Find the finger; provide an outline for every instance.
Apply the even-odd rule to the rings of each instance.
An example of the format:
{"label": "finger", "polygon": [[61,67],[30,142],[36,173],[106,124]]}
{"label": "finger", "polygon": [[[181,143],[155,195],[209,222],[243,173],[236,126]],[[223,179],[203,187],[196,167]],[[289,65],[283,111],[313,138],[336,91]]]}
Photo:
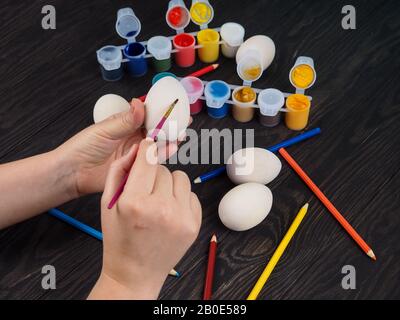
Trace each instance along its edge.
{"label": "finger", "polygon": [[191,195],[190,204],[192,213],[194,216],[195,221],[199,227],[201,225],[202,217],[202,209],[201,204],[197,196],[197,195],[192,192]]}
{"label": "finger", "polygon": [[129,172],[135,160],[137,153],[138,149],[138,145],[133,145],[129,152],[119,159],[114,161],[111,165],[107,175],[103,196],[108,204],[114,195],[120,187],[125,177]]}
{"label": "finger", "polygon": [[178,150],[178,142],[167,142],[167,143],[158,148],[158,159],[160,164],[163,163],[165,163],[167,159],[171,158]]}
{"label": "finger", "polygon": [[157,174],[153,190],[153,193],[168,196],[172,196],[173,192],[173,180],[171,172],[164,166],[160,165],[158,167]]}
{"label": "finger", "polygon": [[153,140],[149,139],[144,139],[140,143],[136,158],[131,170],[129,176],[125,189],[131,192],[151,194],[153,189],[157,173],[158,161],[158,156],[157,147]]}
{"label": "finger", "polygon": [[131,103],[131,110],[117,114],[95,125],[96,128],[103,134],[107,135],[110,139],[117,140],[130,136],[134,133],[143,125],[144,121],[144,104],[140,100],[134,99]]}
{"label": "finger", "polygon": [[173,194],[176,199],[182,204],[190,208],[191,186],[191,185],[190,181],[188,177],[184,172],[180,171],[175,171],[172,173],[173,179]]}

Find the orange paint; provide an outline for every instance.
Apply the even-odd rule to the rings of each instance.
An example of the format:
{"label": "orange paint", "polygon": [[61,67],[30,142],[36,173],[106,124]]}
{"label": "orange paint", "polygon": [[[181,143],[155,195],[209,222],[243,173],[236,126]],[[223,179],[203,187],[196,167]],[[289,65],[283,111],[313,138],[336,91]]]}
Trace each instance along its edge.
{"label": "orange paint", "polygon": [[300,94],[293,94],[287,98],[286,103],[286,108],[290,112],[286,113],[285,120],[286,125],[289,129],[297,131],[303,130],[307,126],[309,118],[309,115],[311,104],[310,100],[304,95]]}

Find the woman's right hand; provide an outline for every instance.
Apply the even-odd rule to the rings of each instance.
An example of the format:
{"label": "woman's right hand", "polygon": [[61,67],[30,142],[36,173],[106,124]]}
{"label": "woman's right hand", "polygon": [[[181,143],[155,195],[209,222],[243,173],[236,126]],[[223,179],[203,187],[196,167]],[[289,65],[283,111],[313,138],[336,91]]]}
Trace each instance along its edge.
{"label": "woman's right hand", "polygon": [[[103,267],[99,280],[88,298],[97,299],[156,299],[169,272],[178,263],[197,237],[200,228],[202,211],[200,203],[196,195],[191,192],[191,184],[186,174],[179,171],[171,172],[165,167],[157,163],[157,147],[153,141],[146,139],[141,142],[139,146],[133,146],[130,152],[112,164],[109,171],[102,199],[102,224],[104,248],[103,253]],[[129,178],[122,194],[115,206],[110,211],[107,206],[124,177],[129,172]]]}

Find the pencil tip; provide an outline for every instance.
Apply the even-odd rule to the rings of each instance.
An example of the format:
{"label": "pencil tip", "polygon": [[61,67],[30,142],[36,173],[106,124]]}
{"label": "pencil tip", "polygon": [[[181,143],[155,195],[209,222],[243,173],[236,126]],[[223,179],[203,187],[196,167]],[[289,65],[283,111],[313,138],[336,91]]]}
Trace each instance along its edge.
{"label": "pencil tip", "polygon": [[201,182],[201,178],[199,177],[194,180],[194,184],[200,184]]}
{"label": "pencil tip", "polygon": [[308,209],[309,207],[309,203],[306,203],[303,207],[303,208]]}
{"label": "pencil tip", "polygon": [[377,260],[377,259],[373,251],[371,250],[370,249],[367,253],[368,256],[375,261]]}
{"label": "pencil tip", "polygon": [[178,278],[182,275],[177,271],[176,272],[175,276]]}
{"label": "pencil tip", "polygon": [[218,62],[217,64],[213,64],[214,69],[218,68],[219,66]]}
{"label": "pencil tip", "polygon": [[217,242],[217,238],[216,234],[214,234],[211,239],[211,242]]}

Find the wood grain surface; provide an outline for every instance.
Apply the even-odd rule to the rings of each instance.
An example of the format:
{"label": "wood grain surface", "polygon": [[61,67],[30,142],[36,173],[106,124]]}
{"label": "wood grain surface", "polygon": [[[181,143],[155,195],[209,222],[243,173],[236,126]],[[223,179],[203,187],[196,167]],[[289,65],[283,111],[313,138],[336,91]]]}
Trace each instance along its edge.
{"label": "wood grain surface", "polygon": [[[284,162],[281,176],[270,185],[274,195],[273,211],[262,224],[251,231],[240,233],[228,231],[219,221],[217,211],[219,200],[234,186],[224,175],[206,184],[193,186],[203,205],[203,225],[198,239],[176,268],[184,274],[180,279],[168,278],[161,294],[161,299],[200,299],[202,294],[209,240],[213,231],[217,232],[219,241],[214,299],[244,299],[249,292],[302,205],[309,201],[310,211],[261,294],[262,299],[400,299],[400,192],[400,19],[400,5],[397,0],[351,1],[357,11],[357,29],[349,31],[341,28],[343,1],[299,1],[211,0],[215,10],[215,18],[211,25],[217,27],[228,21],[236,21],[246,27],[246,37],[265,33],[275,41],[277,48],[275,61],[255,86],[261,88],[275,87],[285,91],[292,90],[287,74],[299,55],[306,55],[314,58],[318,75],[317,84],[308,92],[314,97],[309,128],[321,127],[323,135],[288,150],[374,250],[378,258],[376,264],[367,258],[288,166]],[[154,70],[138,80],[125,76],[120,82],[110,83],[102,80],[94,51],[107,44],[124,44],[114,30],[117,9],[131,5],[143,24],[139,39],[146,40],[155,35],[173,35],[164,18],[167,1],[50,1],[57,9],[57,29],[44,31],[41,27],[41,8],[48,2],[2,0],[0,6],[0,162],[4,163],[50,150],[92,123],[92,110],[95,102],[102,94],[115,93],[129,99],[143,94],[149,89]],[[0,232],[0,299],[82,299],[86,297],[97,279],[101,267],[102,243],[44,214]],[[255,129],[255,144],[260,147],[266,147],[295,135],[282,124],[272,130],[261,127],[257,120],[245,125],[236,123],[231,117],[214,121],[204,113],[194,118],[193,128],[230,128]],[[62,210],[96,228],[100,228],[99,195],[93,195],[59,206]],[[234,61],[220,57],[220,69],[203,79],[220,79],[230,83],[240,84]],[[41,267],[47,264],[54,265],[57,272],[57,289],[46,291],[41,288]],[[341,269],[345,265],[353,265],[357,272],[357,290],[343,290]],[[210,169],[212,165],[169,166],[171,170],[182,169],[192,178]],[[181,76],[204,65],[198,62],[188,70],[175,67],[171,71]]]}

